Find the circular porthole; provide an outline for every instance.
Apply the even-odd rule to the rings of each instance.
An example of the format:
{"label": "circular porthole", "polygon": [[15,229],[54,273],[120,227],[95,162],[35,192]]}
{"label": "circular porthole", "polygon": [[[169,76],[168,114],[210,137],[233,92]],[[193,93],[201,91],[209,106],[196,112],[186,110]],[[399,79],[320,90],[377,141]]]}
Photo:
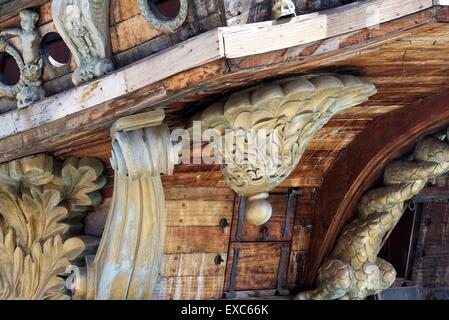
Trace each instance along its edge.
{"label": "circular porthole", "polygon": [[160,18],[170,19],[174,19],[179,13],[181,7],[181,3],[180,0],[148,0],[151,9],[155,12],[159,13],[162,17]]}
{"label": "circular porthole", "polygon": [[187,17],[188,11],[188,0],[138,0],[140,10],[142,15],[152,27],[166,33],[173,33],[183,25]]}
{"label": "circular porthole", "polygon": [[7,86],[14,86],[19,82],[20,78],[20,69],[15,60],[12,56],[5,52],[1,52],[0,55],[0,82]]}
{"label": "circular porthole", "polygon": [[43,37],[41,41],[41,50],[43,54],[47,59],[50,64],[55,67],[62,67],[69,63],[71,57],[71,53],[69,49],[59,34],[55,32],[50,32]]}

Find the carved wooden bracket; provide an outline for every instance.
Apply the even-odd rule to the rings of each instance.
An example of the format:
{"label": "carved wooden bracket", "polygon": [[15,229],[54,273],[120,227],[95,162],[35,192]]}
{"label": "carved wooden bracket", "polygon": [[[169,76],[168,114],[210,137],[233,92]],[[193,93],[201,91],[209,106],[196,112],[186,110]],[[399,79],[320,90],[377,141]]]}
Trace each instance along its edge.
{"label": "carved wooden bracket", "polygon": [[[29,106],[34,102],[45,97],[45,93],[41,85],[42,84],[41,77],[43,65],[43,60],[40,55],[39,51],[40,37],[36,28],[36,24],[39,18],[38,14],[29,10],[24,10],[20,12],[21,24],[21,28],[7,29],[0,31],[0,53],[5,52],[11,55],[15,60],[20,70],[20,79],[18,83],[13,85],[7,85],[0,82],[0,98],[1,96],[17,99],[17,104],[18,108],[23,108]],[[21,53],[4,39],[4,36],[11,36],[19,38],[22,49]]]}
{"label": "carved wooden bracket", "polygon": [[47,299],[69,299],[63,292],[65,281],[59,276],[65,273],[68,266],[84,249],[84,243],[76,238],[65,239],[72,222],[81,220],[90,206],[97,205],[101,200],[101,194],[97,191],[105,185],[107,179],[102,174],[104,165],[96,159],[84,158],[80,160],[73,157],[60,164],[51,157],[44,154],[40,154],[0,165],[0,299],[36,300]]}
{"label": "carved wooden bracket", "polygon": [[301,299],[364,299],[368,296],[379,293],[391,286],[395,279],[396,273],[392,265],[377,256],[385,241],[403,214],[405,207],[404,203],[419,193],[425,186],[428,179],[442,175],[449,172],[449,148],[447,131],[439,135],[426,137],[417,142],[413,154],[403,160],[394,160],[387,165],[384,171],[383,182],[384,186],[370,191],[364,195],[359,203],[359,211],[357,217],[345,226],[331,254],[324,262],[318,272],[318,285],[317,289],[301,293],[296,298]]}
{"label": "carved wooden bracket", "polygon": [[109,8],[110,0],[53,0],[52,5],[52,11],[55,26],[74,56],[78,67],[72,76],[72,80],[75,85],[92,80],[114,70],[114,66],[111,59],[111,52],[109,22]]}
{"label": "carved wooden bracket", "polygon": [[113,148],[111,163],[115,171],[115,182],[113,198],[100,247],[94,261],[90,260],[80,279],[74,281],[78,288],[74,293],[76,299],[152,299],[154,286],[158,281],[164,241],[166,212],[165,199],[160,174],[171,174],[178,158],[171,142],[169,128],[162,122],[165,116],[162,109],[119,119],[112,128]]}
{"label": "carved wooden bracket", "polygon": [[[285,79],[242,91],[232,95],[213,105],[193,118],[201,120],[203,133],[210,129],[215,129],[219,138],[213,140],[214,148],[222,155],[222,171],[226,180],[234,191],[249,198],[249,202],[245,212],[246,218],[252,224],[264,224],[271,216],[271,206],[266,200],[269,192],[283,182],[295,168],[307,146],[315,135],[331,118],[335,113],[363,102],[376,92],[375,86],[367,81],[349,75],[311,75]],[[228,157],[236,154],[242,155],[240,161]],[[268,138],[260,142],[259,137]]]}

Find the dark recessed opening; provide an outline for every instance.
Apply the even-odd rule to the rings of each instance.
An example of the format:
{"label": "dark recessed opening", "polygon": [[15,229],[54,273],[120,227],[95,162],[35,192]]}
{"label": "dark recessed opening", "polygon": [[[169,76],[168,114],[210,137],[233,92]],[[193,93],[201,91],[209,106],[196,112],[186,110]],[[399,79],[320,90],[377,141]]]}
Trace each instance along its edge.
{"label": "dark recessed opening", "polygon": [[59,34],[55,32],[50,32],[43,37],[41,41],[41,49],[43,53],[47,58],[50,63],[51,64],[56,67],[61,67],[67,64],[70,60],[71,54],[69,49]]}
{"label": "dark recessed opening", "polygon": [[14,85],[18,83],[20,79],[20,70],[16,62],[12,56],[7,53],[0,53],[0,82],[1,82],[6,85]]}
{"label": "dark recessed opening", "polygon": [[[171,19],[172,19],[176,18],[180,11],[181,5],[180,0],[149,0],[149,5],[152,10],[156,10],[161,15],[166,18]],[[152,12],[155,13],[154,11]]]}

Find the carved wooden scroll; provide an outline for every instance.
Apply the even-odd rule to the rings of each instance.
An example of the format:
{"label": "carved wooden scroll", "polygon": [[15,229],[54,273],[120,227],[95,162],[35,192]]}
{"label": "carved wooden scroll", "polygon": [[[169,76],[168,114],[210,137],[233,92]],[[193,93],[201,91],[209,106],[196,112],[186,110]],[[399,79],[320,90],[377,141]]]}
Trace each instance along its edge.
{"label": "carved wooden scroll", "polygon": [[[234,94],[211,106],[194,118],[201,120],[203,132],[210,129],[216,130],[219,136],[213,143],[215,149],[222,153],[222,173],[233,190],[249,199],[245,214],[248,221],[257,225],[266,223],[271,215],[271,206],[266,200],[269,192],[284,181],[296,167],[305,149],[319,129],[330,120],[335,113],[363,102],[376,92],[374,85],[366,81],[353,76],[341,75],[312,75],[290,78],[253,88]],[[241,154],[241,162],[234,158],[229,161],[229,155]],[[260,142],[260,136],[268,138]],[[250,147],[257,140],[255,148]]]}
{"label": "carved wooden scroll", "polygon": [[[7,97],[17,99],[17,104],[18,108],[23,108],[44,97],[45,93],[41,86],[42,83],[41,78],[43,64],[43,60],[40,55],[39,51],[40,37],[36,28],[36,24],[39,18],[38,14],[29,10],[24,10],[20,12],[21,24],[21,28],[6,29],[0,31],[0,53],[5,52],[11,55],[15,60],[20,71],[20,79],[18,83],[13,85],[7,85],[0,82],[0,97]],[[21,53],[4,39],[5,36],[9,36],[18,37],[22,48]]]}
{"label": "carved wooden scroll", "polygon": [[65,273],[68,266],[84,249],[84,243],[79,239],[66,237],[72,223],[81,220],[90,206],[98,204],[101,200],[101,194],[97,191],[105,185],[106,179],[102,174],[104,165],[98,160],[86,158],[80,160],[73,158],[67,160],[63,163],[58,163],[51,157],[44,154],[40,154],[0,165],[0,299],[18,300],[67,299],[63,291],[65,283],[60,276]]}
{"label": "carved wooden scroll", "polygon": [[73,74],[72,79],[75,85],[92,80],[114,70],[114,66],[111,59],[110,31],[109,30],[109,8],[110,0],[53,0],[52,5],[52,9],[53,17],[56,28],[74,56],[78,67]]}
{"label": "carved wooden scroll", "polygon": [[77,299],[152,299],[154,286],[158,282],[165,235],[165,224],[166,214],[165,199],[160,174],[171,174],[177,158],[170,139],[170,134],[167,125],[163,124],[164,115],[163,111],[155,111],[119,119],[112,128],[113,148],[111,163],[115,171],[115,185],[111,207],[99,250],[93,262],[81,276],[79,290],[74,293]]}
{"label": "carved wooden scroll", "polygon": [[283,18],[296,16],[296,7],[293,1],[291,0],[273,0],[272,11],[272,19],[275,20]]}
{"label": "carved wooden scroll", "polygon": [[331,254],[318,271],[318,288],[298,295],[297,299],[364,299],[368,296],[379,293],[391,286],[397,274],[391,264],[377,257],[380,250],[391,232],[403,214],[406,202],[419,193],[425,186],[428,179],[442,175],[449,171],[449,146],[446,133],[440,135],[427,137],[417,142],[413,154],[400,160],[395,160],[388,164],[384,171],[383,182],[384,186],[370,191],[364,195],[359,203],[359,211],[357,217],[345,226]]}

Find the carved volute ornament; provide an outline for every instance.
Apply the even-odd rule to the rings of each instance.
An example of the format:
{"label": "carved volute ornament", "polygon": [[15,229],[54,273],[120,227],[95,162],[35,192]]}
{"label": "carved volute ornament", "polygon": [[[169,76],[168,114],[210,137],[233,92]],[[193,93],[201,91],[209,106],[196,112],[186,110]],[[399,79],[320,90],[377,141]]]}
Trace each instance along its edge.
{"label": "carved volute ornament", "polygon": [[92,80],[114,70],[114,66],[111,59],[111,52],[109,22],[109,8],[110,0],[53,0],[52,5],[52,11],[55,26],[74,56],[78,67],[73,74],[72,80],[75,85]]}
{"label": "carved volute ornament", "polygon": [[273,0],[272,11],[272,19],[275,20],[288,17],[292,17],[296,16],[296,7],[292,0]]}
{"label": "carved volute ornament", "polygon": [[[226,180],[234,191],[241,195],[248,197],[249,201],[245,211],[246,219],[253,224],[260,225],[268,221],[271,215],[271,206],[266,199],[269,192],[283,182],[295,168],[307,146],[315,135],[332,117],[335,113],[363,102],[376,93],[375,86],[367,81],[349,75],[312,75],[289,78],[245,90],[232,95],[219,102],[212,105],[204,111],[196,115],[193,120],[201,120],[203,132],[214,128],[220,138],[213,140],[214,149],[222,152],[222,171]],[[241,153],[241,161],[228,161],[228,156]],[[256,149],[249,146],[256,141]],[[261,135],[264,139],[262,144],[259,139]]]}
{"label": "carved volute ornament", "polygon": [[188,0],[180,0],[180,8],[178,14],[173,18],[166,17],[160,13],[157,8],[155,0],[138,0],[138,4],[140,11],[142,15],[149,24],[154,28],[164,33],[174,33],[183,25],[187,18],[188,14],[189,5]]}
{"label": "carved volute ornament", "polygon": [[88,260],[87,269],[81,273],[81,277],[74,282],[75,299],[104,299],[125,300],[152,299],[154,288],[159,279],[165,232],[166,209],[163,189],[160,174],[171,174],[177,159],[177,153],[171,142],[168,126],[162,123],[165,116],[162,110],[121,118],[112,127],[112,153],[111,164],[115,171],[115,183],[113,197],[106,225],[98,252],[94,260]]}
{"label": "carved volute ornament", "polygon": [[427,180],[449,172],[449,151],[448,136],[445,131],[442,135],[425,137],[416,144],[414,151],[411,155],[400,160],[395,160],[388,164],[384,171],[383,182],[384,186],[371,190],[364,195],[359,203],[357,216],[345,226],[331,254],[318,271],[317,289],[301,293],[296,298],[301,299],[364,299],[368,296],[379,293],[391,286],[395,279],[396,273],[392,265],[377,256],[384,243],[400,219],[405,209],[405,202],[411,199],[425,187]]}
{"label": "carved volute ornament", "polygon": [[[17,104],[18,108],[23,108],[44,97],[45,93],[41,86],[42,83],[41,78],[43,64],[43,60],[39,53],[40,36],[36,28],[36,24],[39,18],[38,14],[30,10],[24,10],[20,12],[21,24],[21,28],[17,28],[0,30],[0,53],[5,52],[11,55],[15,60],[20,70],[20,79],[18,83],[14,85],[6,85],[0,82],[0,98],[1,96],[17,99]],[[18,37],[22,48],[21,53],[4,39],[5,36],[9,36]]]}
{"label": "carved volute ornament", "polygon": [[104,165],[96,159],[85,158],[81,159],[71,158],[61,163],[43,153],[0,165],[0,299],[16,300],[69,299],[64,293],[65,281],[59,276],[64,274],[71,261],[75,259],[84,249],[84,244],[79,238],[66,238],[72,221],[80,221],[90,206],[97,205],[101,200],[101,194],[97,191],[105,185],[106,179],[102,174]]}

